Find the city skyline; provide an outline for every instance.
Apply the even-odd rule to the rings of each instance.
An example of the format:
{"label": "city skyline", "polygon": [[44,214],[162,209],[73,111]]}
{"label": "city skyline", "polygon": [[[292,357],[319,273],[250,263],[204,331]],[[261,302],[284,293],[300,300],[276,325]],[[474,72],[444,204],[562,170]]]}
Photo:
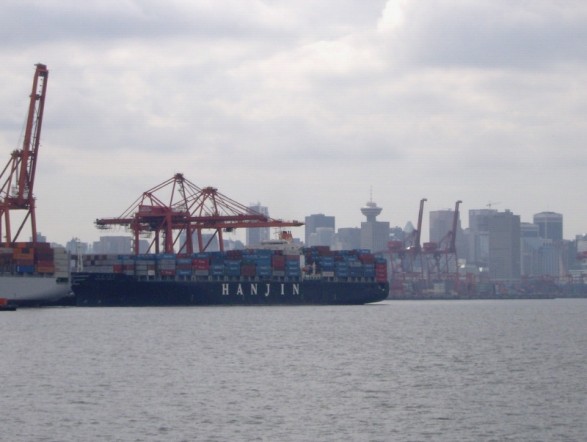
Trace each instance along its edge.
{"label": "city skyline", "polygon": [[[587,232],[569,232],[566,226],[567,220],[564,214],[547,210],[543,210],[530,214],[528,218],[524,218],[515,210],[508,209],[499,210],[494,203],[481,208],[467,208],[461,203],[459,211],[459,226],[464,230],[470,227],[469,224],[470,212],[492,210],[499,212],[510,211],[521,217],[521,223],[535,224],[534,220],[537,215],[551,214],[562,216],[562,240],[574,240],[577,236],[587,234]],[[417,223],[417,212],[412,219],[406,219],[404,223],[385,218],[385,208],[377,204],[371,196],[370,200],[357,207],[356,211],[361,214],[363,219],[359,219],[357,225],[341,225],[335,229],[335,233],[341,228],[360,228],[362,223],[367,219],[362,210],[371,205],[378,208],[378,221],[390,222],[390,228],[399,228],[403,229],[410,224],[415,227]],[[73,237],[69,237],[62,241],[55,240],[48,235],[44,229],[38,229],[38,233],[42,235],[48,241],[63,245],[75,238],[90,244],[98,240],[102,236],[119,236],[124,233],[124,229],[114,227],[110,229],[99,229],[94,227],[95,231],[95,236],[88,239]],[[435,235],[430,230],[430,212],[454,212],[454,207],[447,206],[440,209],[424,210],[422,229],[422,242],[431,240],[430,234]],[[246,229],[235,229],[235,232],[225,233],[226,239],[247,243],[247,234]],[[305,224],[299,227],[289,227],[295,237],[305,241],[307,228]],[[302,221],[313,215],[322,215],[332,219],[332,223],[339,218],[335,215],[318,212],[295,218]],[[248,204],[250,209],[262,208],[262,213],[271,211],[270,207],[260,202]],[[269,229],[271,238],[276,233],[275,229]],[[272,218],[279,218],[273,214]],[[336,221],[337,227],[340,221]]]}
{"label": "city skyline", "polygon": [[[338,234],[339,229],[359,229],[368,219],[364,213],[365,220],[354,226],[338,226],[337,216],[321,213],[317,213],[304,216],[305,224],[300,227],[288,228],[296,239],[300,240],[306,244],[315,245],[305,237],[309,231],[314,232],[316,228],[328,227],[332,228],[334,234]],[[449,221],[441,222],[440,225],[449,227],[443,231],[439,231],[438,226],[430,228],[430,218],[432,213],[442,215],[447,213],[454,214],[454,209],[448,209],[424,211],[423,216],[421,243],[432,241],[436,242],[450,231]],[[465,211],[460,207],[458,222],[458,230],[465,231],[471,229],[468,221],[466,225],[462,222],[470,219],[471,213],[493,211],[498,214],[502,214],[510,212],[514,215],[519,217],[517,213],[508,209],[501,211],[497,209],[470,209]],[[569,235],[565,234],[564,221],[564,214],[548,211],[534,213],[533,218],[537,215],[554,215],[561,216],[562,230],[562,240],[574,241],[577,236],[585,235],[583,233],[577,233]],[[402,225],[393,223],[383,217],[375,220],[380,223],[389,223],[390,235],[395,228],[404,230],[408,225],[417,226],[417,219],[408,220]],[[247,245],[247,238],[246,229],[236,229],[240,231],[238,235],[225,234],[225,240],[234,241],[240,241],[243,245]],[[111,235],[108,230],[101,230],[101,237],[119,237],[124,236],[113,230]],[[520,217],[520,223],[527,225],[534,225],[538,234],[540,226],[532,220],[528,221]],[[40,230],[43,240],[64,245],[73,239],[73,237],[62,243],[52,240]],[[372,200],[367,204],[357,209],[360,210],[370,206],[379,209],[385,209]],[[259,202],[249,207],[262,207],[264,211],[270,212],[270,208]],[[97,241],[86,241],[82,238],[76,238],[83,243],[90,244]],[[316,225],[316,216],[320,221]],[[276,229],[271,229],[276,234]],[[550,239],[546,235],[544,239]]]}

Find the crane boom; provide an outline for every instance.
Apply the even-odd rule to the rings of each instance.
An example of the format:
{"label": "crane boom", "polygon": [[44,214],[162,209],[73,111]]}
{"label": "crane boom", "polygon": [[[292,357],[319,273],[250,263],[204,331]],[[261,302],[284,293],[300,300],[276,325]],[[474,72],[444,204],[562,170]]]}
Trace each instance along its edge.
{"label": "crane boom", "polygon": [[449,249],[449,251],[453,253],[456,252],[456,236],[458,224],[459,216],[459,206],[462,202],[461,200],[457,200],[455,204],[455,209],[454,209],[452,226],[450,242]]}
{"label": "crane boom", "polygon": [[428,199],[424,198],[420,200],[419,214],[418,216],[417,229],[416,234],[415,245],[417,252],[419,252],[421,247],[421,234],[423,215],[424,204],[427,200]]}
{"label": "crane boom", "polygon": [[[199,251],[205,251],[210,242],[204,245],[202,230],[213,231],[219,242],[219,248],[223,252],[222,232],[242,228],[267,227],[289,227],[302,226],[303,222],[274,219],[255,211],[220,193],[213,187],[200,188],[185,178],[180,172],[171,178],[145,192],[119,217],[97,219],[95,223],[97,227],[102,229],[114,226],[123,226],[129,228],[134,234],[134,253],[139,254],[139,236],[144,233],[156,235],[152,244],[157,254],[161,245],[164,253],[173,253],[175,245],[184,241],[180,246],[181,252],[190,254],[194,251],[193,234],[197,237]],[[156,195],[167,190],[169,200],[165,202]],[[183,233],[184,239],[179,238]]]}
{"label": "crane boom", "polygon": [[20,169],[20,174],[18,184],[18,197],[21,199],[31,199],[33,194],[34,181],[41,133],[48,76],[48,71],[46,66],[42,64],[37,64],[30,98],[29,109],[23,143]]}
{"label": "crane boom", "polygon": [[[32,242],[37,243],[37,234],[35,208],[34,185],[42,125],[48,78],[48,70],[46,65],[38,63],[36,67],[33,82],[22,148],[12,151],[10,160],[0,175],[0,237],[4,239],[4,245],[9,246],[16,241],[27,221],[30,219]],[[27,211],[15,234],[12,234],[10,213],[14,210],[22,210]],[[4,225],[5,231],[1,231]]]}

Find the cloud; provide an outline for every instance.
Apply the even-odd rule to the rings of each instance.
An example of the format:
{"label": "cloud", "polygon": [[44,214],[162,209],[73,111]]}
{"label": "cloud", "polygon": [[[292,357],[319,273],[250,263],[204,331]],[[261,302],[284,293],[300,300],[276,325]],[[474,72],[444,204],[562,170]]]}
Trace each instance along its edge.
{"label": "cloud", "polygon": [[135,40],[157,41],[178,38],[189,38],[199,40],[219,40],[282,38],[287,37],[287,26],[275,27],[274,22],[281,21],[279,10],[271,8],[259,1],[246,3],[230,0],[216,2],[162,1],[118,1],[110,0],[82,3],[70,0],[61,0],[38,2],[8,0],[3,7],[0,36],[6,42],[16,46],[74,41],[85,44]]}
{"label": "cloud", "polygon": [[389,38],[389,57],[419,66],[494,68],[528,69],[547,68],[554,63],[583,62],[587,53],[584,43],[586,36],[587,7],[583,2],[575,1],[562,2],[534,1],[510,2],[506,0],[485,0],[473,2],[454,0],[433,3],[423,0],[389,0],[377,27],[380,34]]}

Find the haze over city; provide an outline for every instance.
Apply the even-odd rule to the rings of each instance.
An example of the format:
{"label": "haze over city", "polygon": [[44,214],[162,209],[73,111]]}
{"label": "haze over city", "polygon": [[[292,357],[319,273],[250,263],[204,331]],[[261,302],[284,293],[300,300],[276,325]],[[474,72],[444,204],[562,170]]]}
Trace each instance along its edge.
{"label": "haze over city", "polygon": [[[564,238],[587,232],[582,197],[587,159],[584,146],[587,93],[583,86],[587,63],[587,4],[579,2],[481,0],[476,2],[407,0],[343,1],[255,1],[79,2],[58,0],[36,3],[5,1],[0,22],[0,103],[0,162],[9,160],[11,151],[20,147],[35,63],[46,63],[50,73],[35,187],[38,230],[51,241],[64,244],[75,236],[88,243],[105,234],[94,227],[95,218],[118,216],[145,191],[180,172],[200,187],[212,186],[242,204],[261,202],[274,218],[303,220],[308,214],[323,213],[336,217],[336,227],[357,227],[364,218],[359,209],[372,198],[384,210],[378,218],[402,227],[416,220],[420,198],[427,198],[426,211],[450,208],[461,199],[461,221],[466,228],[468,210],[488,207],[515,212],[527,223],[536,212],[552,211],[564,214]],[[293,233],[303,237],[303,227]]]}

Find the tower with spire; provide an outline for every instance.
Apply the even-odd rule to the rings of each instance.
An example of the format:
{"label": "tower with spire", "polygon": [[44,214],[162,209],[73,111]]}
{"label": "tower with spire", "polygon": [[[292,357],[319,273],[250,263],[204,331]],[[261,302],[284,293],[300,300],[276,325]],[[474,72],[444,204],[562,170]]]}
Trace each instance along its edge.
{"label": "tower with spire", "polygon": [[362,214],[366,216],[367,220],[367,222],[376,222],[376,217],[380,214],[383,209],[377,206],[377,204],[371,200],[367,202],[365,206],[361,208],[361,210]]}
{"label": "tower with spire", "polygon": [[373,201],[372,190],[371,191],[370,200],[360,209],[362,214],[366,217],[366,221],[361,223],[361,248],[370,250],[375,253],[386,249],[389,238],[390,230],[390,226],[389,222],[385,222],[377,221],[377,216],[384,210]]}

